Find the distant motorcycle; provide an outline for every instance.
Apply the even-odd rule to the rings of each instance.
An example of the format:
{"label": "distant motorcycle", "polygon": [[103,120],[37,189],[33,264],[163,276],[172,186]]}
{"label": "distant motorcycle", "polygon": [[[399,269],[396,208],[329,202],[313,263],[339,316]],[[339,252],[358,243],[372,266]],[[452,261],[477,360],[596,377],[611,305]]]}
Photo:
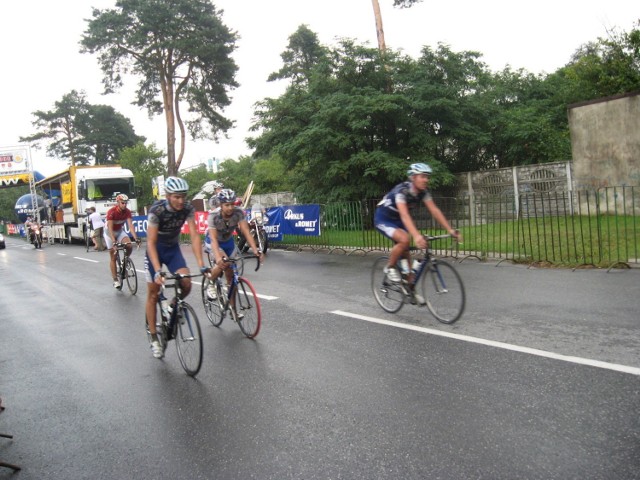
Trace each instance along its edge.
{"label": "distant motorcycle", "polygon": [[42,234],[40,226],[36,223],[32,223],[29,228],[30,232],[30,241],[36,249],[42,249]]}
{"label": "distant motorcycle", "polygon": [[[254,239],[256,246],[264,253],[266,253],[268,248],[268,238],[267,233],[264,227],[268,222],[268,218],[264,213],[261,207],[253,205],[251,213],[251,219],[248,221],[250,234]],[[238,245],[237,245],[240,252],[245,253],[249,251],[249,244],[240,231],[237,237]]]}

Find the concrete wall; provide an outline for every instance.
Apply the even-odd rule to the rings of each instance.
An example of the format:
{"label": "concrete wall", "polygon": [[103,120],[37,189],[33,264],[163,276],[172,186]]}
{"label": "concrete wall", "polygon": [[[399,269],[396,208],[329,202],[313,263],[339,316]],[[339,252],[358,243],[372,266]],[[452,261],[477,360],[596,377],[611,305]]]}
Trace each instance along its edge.
{"label": "concrete wall", "polygon": [[603,187],[640,186],[640,93],[569,106],[568,113],[572,147],[574,183],[575,189],[597,189]]}

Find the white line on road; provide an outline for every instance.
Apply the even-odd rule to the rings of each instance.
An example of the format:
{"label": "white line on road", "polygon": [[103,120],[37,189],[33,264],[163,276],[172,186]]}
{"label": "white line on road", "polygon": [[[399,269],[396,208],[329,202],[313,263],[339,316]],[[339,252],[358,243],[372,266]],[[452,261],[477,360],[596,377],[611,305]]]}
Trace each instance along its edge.
{"label": "white line on road", "polygon": [[584,358],[564,355],[537,349],[509,344],[505,343],[431,329],[418,326],[405,324],[343,311],[336,310],[329,312],[334,314],[378,324],[396,327],[454,339],[528,354],[584,365],[607,369],[636,375],[640,375],[640,368],[633,367]]}
{"label": "white line on road", "polygon": [[83,261],[94,263],[100,263],[99,261],[85,258],[79,257],[74,257],[72,258],[77,259]]}

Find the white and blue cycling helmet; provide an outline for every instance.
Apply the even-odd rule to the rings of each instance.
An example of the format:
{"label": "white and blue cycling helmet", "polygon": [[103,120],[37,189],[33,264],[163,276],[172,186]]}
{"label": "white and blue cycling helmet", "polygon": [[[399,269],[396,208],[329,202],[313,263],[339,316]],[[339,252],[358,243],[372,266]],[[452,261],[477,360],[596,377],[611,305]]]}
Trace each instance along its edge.
{"label": "white and blue cycling helmet", "polygon": [[222,203],[234,203],[236,200],[236,195],[234,191],[230,189],[222,189],[217,195],[218,200]]}
{"label": "white and blue cycling helmet", "polygon": [[164,187],[166,193],[186,194],[189,188],[188,183],[184,179],[174,176],[170,176],[165,180]]}
{"label": "white and blue cycling helmet", "polygon": [[409,169],[407,170],[407,174],[409,177],[413,175],[420,174],[425,174],[430,175],[432,174],[432,170],[430,166],[424,163],[415,163],[410,165]]}

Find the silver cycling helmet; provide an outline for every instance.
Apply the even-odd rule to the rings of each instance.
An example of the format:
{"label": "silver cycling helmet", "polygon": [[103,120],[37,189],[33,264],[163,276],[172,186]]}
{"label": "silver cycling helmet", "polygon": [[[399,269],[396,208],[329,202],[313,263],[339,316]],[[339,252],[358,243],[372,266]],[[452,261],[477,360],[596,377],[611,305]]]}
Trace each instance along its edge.
{"label": "silver cycling helmet", "polygon": [[234,191],[230,189],[222,189],[217,195],[218,200],[222,203],[234,203],[237,197]]}
{"label": "silver cycling helmet", "polygon": [[171,193],[186,194],[189,188],[188,183],[184,179],[173,176],[169,176],[165,181],[164,188],[166,193]]}
{"label": "silver cycling helmet", "polygon": [[407,171],[407,175],[410,176],[418,174],[425,174],[430,175],[432,174],[432,170],[430,166],[424,163],[415,163],[410,165],[409,169]]}
{"label": "silver cycling helmet", "polygon": [[212,184],[213,189],[224,188],[224,186],[222,182],[218,181],[213,181]]}

